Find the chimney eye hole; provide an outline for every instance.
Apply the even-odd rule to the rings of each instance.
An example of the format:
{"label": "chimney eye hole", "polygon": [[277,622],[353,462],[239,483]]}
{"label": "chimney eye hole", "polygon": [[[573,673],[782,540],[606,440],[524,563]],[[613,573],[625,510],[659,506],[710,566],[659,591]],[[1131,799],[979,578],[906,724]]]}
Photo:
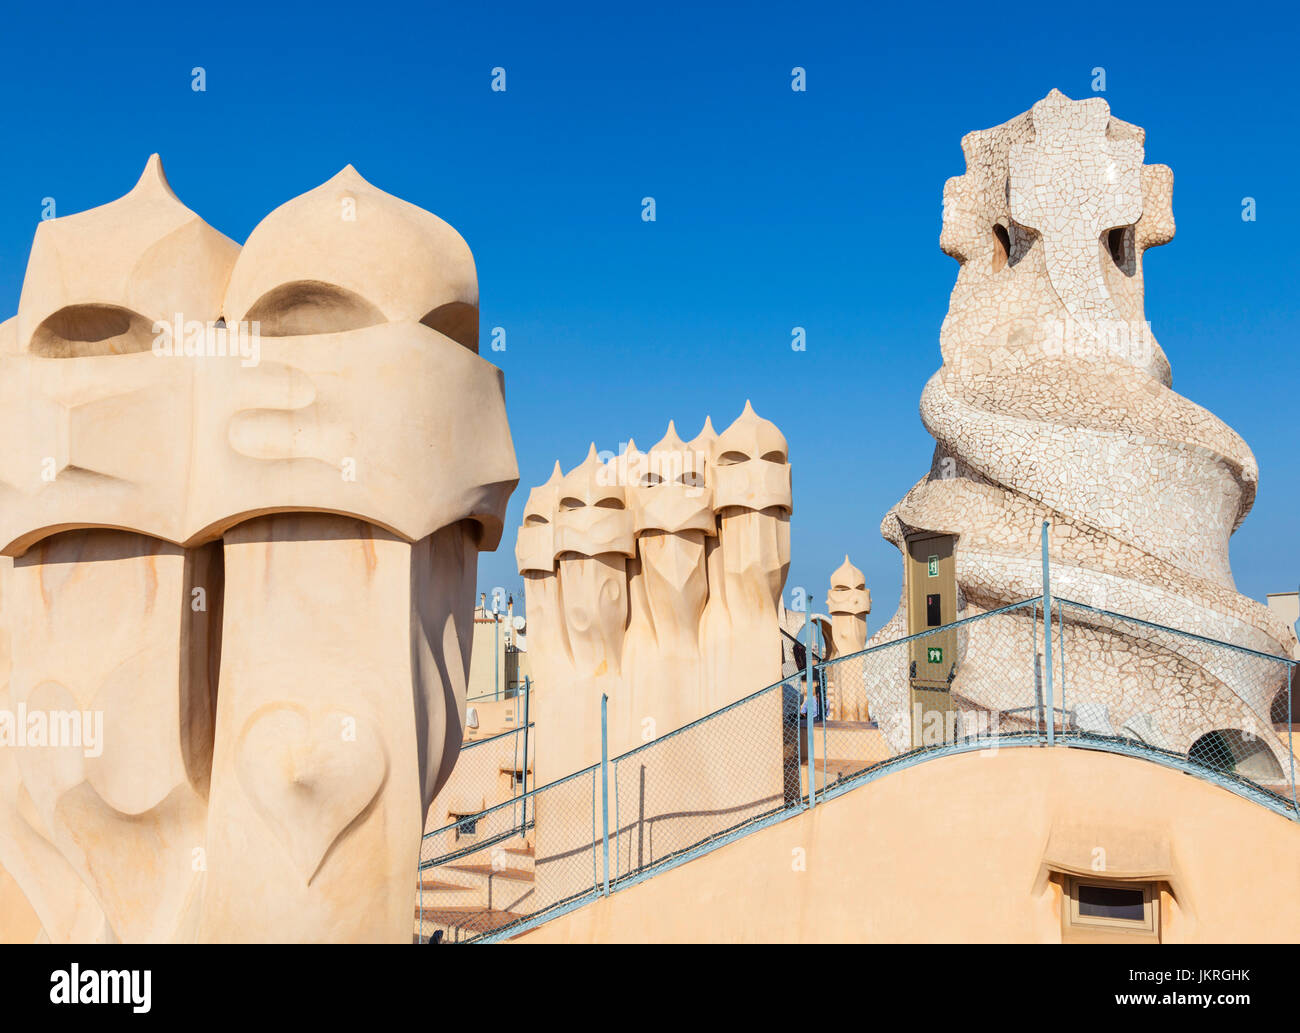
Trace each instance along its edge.
{"label": "chimney eye hole", "polygon": [[[102,304],[81,304],[62,308],[45,319],[33,335],[30,347],[32,354],[50,358],[73,358],[130,354],[151,351],[155,343],[154,325],[148,318],[132,310],[118,306]],[[174,346],[180,346],[184,342],[173,342]]]}
{"label": "chimney eye hole", "polygon": [[1127,276],[1133,276],[1135,272],[1135,249],[1133,243],[1132,226],[1124,226],[1111,229],[1106,233],[1105,240],[1107,250],[1116,267]]}
{"label": "chimney eye hole", "polygon": [[1011,245],[1007,229],[1000,224],[994,224],[992,231],[993,239],[992,271],[996,273],[1003,269],[1007,265],[1011,251]]}
{"label": "chimney eye hole", "polygon": [[377,325],[387,321],[380,310],[358,294],[338,286],[318,281],[294,281],[280,286],[264,294],[240,321],[259,324],[261,337],[286,337],[338,333]]}

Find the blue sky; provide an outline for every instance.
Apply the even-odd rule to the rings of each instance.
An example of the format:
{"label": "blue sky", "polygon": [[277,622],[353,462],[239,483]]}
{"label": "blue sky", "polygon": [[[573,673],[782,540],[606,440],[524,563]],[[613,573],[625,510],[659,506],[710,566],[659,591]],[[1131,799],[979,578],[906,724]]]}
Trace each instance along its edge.
{"label": "blue sky", "polygon": [[[0,123],[7,154],[0,176],[0,319],[15,312],[31,237],[47,195],[64,215],[120,197],[157,150],[178,195],[215,226],[241,243],[265,213],[352,163],[374,184],[447,218],[471,244],[479,269],[483,332],[505,327],[507,351],[487,354],[502,367],[521,476],[502,550],[480,561],[480,587],[516,587],[512,537],[528,487],[582,459],[587,445],[654,444],[672,417],[689,437],[709,412],[721,430],[749,399],[788,435],[794,471],[793,564],[789,581],[824,597],[828,576],[847,551],[864,570],[874,598],[873,631],[893,613],[901,577],[898,553],[878,536],[881,517],[928,468],[932,445],[916,414],[921,387],[939,365],[938,332],[958,266],[938,250],[943,181],[963,171],[960,136],[1010,119],[1055,87],[1076,98],[1091,94],[1092,69],[1103,66],[1112,112],[1147,129],[1146,160],[1173,166],[1176,240],[1146,256],[1147,315],[1174,368],[1174,388],[1226,420],[1254,449],[1263,475],[1256,507],[1232,545],[1234,574],[1246,595],[1294,589],[1300,574],[1295,453],[1297,168],[1296,14],[1288,8],[975,4],[960,14],[927,3],[879,12],[860,4],[662,4],[624,11],[607,4],[373,4],[171,5],[124,15],[116,5],[9,9],[0,46]],[[807,68],[807,93],[790,91],[793,66]],[[790,350],[791,327],[807,328],[807,352]],[[492,67],[506,68],[507,92],[489,90]],[[1242,197],[1256,197],[1258,221],[1241,221]],[[656,198],[657,222],[641,221],[640,200]],[[207,91],[191,90],[192,67],[205,68]]]}

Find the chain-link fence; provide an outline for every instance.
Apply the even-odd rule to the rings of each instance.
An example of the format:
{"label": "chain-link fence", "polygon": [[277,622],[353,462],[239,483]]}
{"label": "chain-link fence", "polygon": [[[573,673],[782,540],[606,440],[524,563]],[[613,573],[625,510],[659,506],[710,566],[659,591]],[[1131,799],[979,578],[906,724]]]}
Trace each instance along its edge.
{"label": "chain-link fence", "polygon": [[801,731],[797,679],[771,686],[717,712],[611,760],[611,882],[635,874],[787,809],[800,806],[806,792],[801,782],[801,762],[806,750]]}
{"label": "chain-link fence", "polygon": [[[1041,596],[826,661],[814,659],[811,671],[790,671],[784,680],[638,748],[492,809],[426,836],[422,853],[422,932],[437,928],[451,939],[497,939],[559,908],[618,887],[803,808],[894,766],[963,749],[1026,744],[1106,750],[1144,757],[1193,773],[1298,819],[1292,725],[1296,661],[1064,600],[1053,600],[1046,612]],[[446,873],[468,865],[487,881],[476,911],[453,930],[446,904],[461,890],[438,885]],[[854,688],[867,703],[863,721],[826,720],[819,699],[826,685]],[[517,852],[492,855],[490,850],[514,837]],[[438,895],[432,910],[427,901],[431,887]],[[472,877],[455,871],[457,885]]]}
{"label": "chain-link fence", "polygon": [[1261,794],[1265,803],[1284,802],[1296,809],[1295,756],[1292,733],[1293,695],[1297,663],[1290,659],[1061,599],[1054,606],[1054,649],[1059,658],[1059,693],[1067,737],[1177,761],[1249,795]]}
{"label": "chain-link fence", "polygon": [[542,916],[574,900],[596,895],[602,864],[603,837],[598,819],[600,767],[596,765],[426,834],[422,840],[417,884],[415,935],[418,942],[470,942]]}
{"label": "chain-link fence", "polygon": [[879,737],[875,743],[858,730],[856,748],[845,741],[848,729],[832,722],[823,754],[831,785],[914,754],[987,740],[1029,739],[1036,742],[1105,748],[1171,763],[1268,803],[1297,809],[1291,717],[1296,661],[1065,600],[1052,601],[1050,648],[1041,596],[825,663],[826,679],[860,683]]}
{"label": "chain-link fence", "polygon": [[[781,628],[782,666],[782,677],[787,678],[798,675],[807,668],[807,648],[805,642],[785,628]],[[815,665],[824,659],[824,648],[819,648],[821,644],[818,634],[814,631],[813,636],[814,645],[812,658]],[[805,624],[801,632],[806,639],[808,636],[807,629],[812,622]]]}
{"label": "chain-link fence", "polygon": [[986,739],[1018,736],[1045,731],[1047,708],[1041,635],[1041,599],[1032,599],[827,661],[822,666],[824,678],[843,692],[851,687],[866,701],[867,721],[827,723],[814,767],[825,775],[824,788],[831,788],[886,763],[929,750]]}
{"label": "chain-link fence", "polygon": [[426,829],[432,831],[517,797],[526,791],[532,779],[532,763],[536,748],[536,728],[531,724],[481,739],[463,743],[451,776],[438,793],[428,811]]}

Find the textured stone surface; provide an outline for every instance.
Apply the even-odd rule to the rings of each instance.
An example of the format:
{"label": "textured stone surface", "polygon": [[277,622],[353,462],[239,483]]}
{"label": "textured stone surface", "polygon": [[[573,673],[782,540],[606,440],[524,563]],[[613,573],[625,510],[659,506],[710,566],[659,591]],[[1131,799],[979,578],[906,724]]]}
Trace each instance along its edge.
{"label": "textured stone surface", "polygon": [[178,201],[154,156],[136,187],[118,202],[39,225],[16,318],[0,324],[0,709],[103,717],[101,749],[0,746],[0,861],[22,888],[50,941],[408,941],[419,836],[428,806],[453,765],[462,738],[477,553],[498,543],[506,501],[517,478],[499,371],[477,356],[477,280],[469,247],[447,223],[371,186],[351,168],[267,216],[241,250]]}
{"label": "textured stone surface", "polygon": [[[826,600],[830,623],[826,658],[847,656],[864,649],[867,637],[867,616],[871,608],[870,592],[866,587],[864,573],[851,563],[846,553],[843,564],[831,575],[831,587]],[[863,682],[852,669],[831,667],[828,671],[828,708],[831,719],[843,721],[870,721],[869,705]]]}
{"label": "textured stone surface", "polygon": [[[1173,238],[1172,173],[1166,166],[1143,164],[1144,130],[1113,117],[1101,98],[1073,102],[1055,90],[1019,117],[962,139],[968,170],[945,185],[941,248],[962,264],[940,335],[943,364],[922,391],[920,416],[937,443],[930,472],[884,517],[882,534],[901,549],[914,532],[954,534],[959,617],[971,616],[1041,592],[1040,526],[1049,519],[1054,595],[1278,655],[1289,655],[1294,634],[1259,604],[1235,592],[1227,545],[1253,504],[1258,478],[1257,462],[1241,438],[1211,413],[1172,391],[1170,365],[1144,318],[1143,253]],[[1114,726],[1145,714],[1166,745],[1181,752],[1211,729],[1238,729],[1278,745],[1267,720],[1280,669],[1196,648],[1188,640],[1149,633],[1137,625],[1070,612],[1063,639],[1073,697],[1108,705]],[[964,635],[953,696],[976,708],[991,705],[1008,672],[1033,666],[1026,613],[983,621]],[[897,716],[907,709],[904,655],[897,653],[898,676],[878,680],[872,706]],[[907,634],[904,605],[872,644]],[[887,722],[895,749],[907,748],[907,721]]]}
{"label": "textured stone surface", "polygon": [[683,443],[674,426],[646,453],[630,442],[623,454],[601,462],[593,445],[584,463],[563,476],[557,471],[530,495],[515,551],[526,584],[531,653],[539,676],[534,711],[539,727],[553,728],[538,759],[540,784],[599,760],[600,696],[609,695],[611,754],[630,749],[775,682],[781,674],[779,603],[789,565],[790,467],[785,437],[747,403],[744,412],[719,435],[709,420],[693,441]]}

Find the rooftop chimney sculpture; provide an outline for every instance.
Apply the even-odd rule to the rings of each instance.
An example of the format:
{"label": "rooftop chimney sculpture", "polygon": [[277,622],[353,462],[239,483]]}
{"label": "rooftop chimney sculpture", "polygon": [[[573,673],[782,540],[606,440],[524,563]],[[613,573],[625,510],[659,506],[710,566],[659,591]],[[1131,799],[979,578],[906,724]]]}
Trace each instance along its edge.
{"label": "rooftop chimney sculpture", "polygon": [[[539,757],[539,785],[599,760],[600,695],[609,695],[610,752],[627,750],[777,681],[782,674],[778,604],[788,570],[791,478],[786,439],[747,402],[743,413],[719,436],[708,420],[696,439],[684,444],[671,423],[663,439],[646,453],[630,442],[623,454],[601,462],[593,444],[585,462],[557,482],[558,471],[531,495],[517,542],[519,568],[525,579],[530,627],[538,614],[562,614],[558,626],[529,641],[540,688],[534,710],[539,725],[566,728]],[[553,569],[545,567],[540,538],[553,523]]]}
{"label": "rooftop chimney sculpture", "polygon": [[553,669],[546,665],[559,663],[560,658],[568,655],[567,636],[561,608],[556,570],[555,523],[558,511],[560,486],[563,476],[558,460],[548,480],[530,492],[524,507],[523,524],[517,534],[516,555],[518,569],[525,582],[527,609],[529,655],[534,678],[544,685],[565,677],[564,668]]}
{"label": "rooftop chimney sculpture", "polygon": [[638,558],[627,644],[629,691],[634,700],[652,700],[661,685],[674,685],[673,696],[655,707],[657,732],[668,732],[704,713],[703,668],[700,647],[700,622],[709,593],[705,558],[706,542],[717,534],[712,491],[706,481],[707,458],[681,441],[672,422],[663,439],[637,461],[631,473]]}
{"label": "rooftop chimney sculpture", "polygon": [[[1234,591],[1227,544],[1253,504],[1258,476],[1256,461],[1242,439],[1214,415],[1171,390],[1171,367],[1144,318],[1143,253],[1173,238],[1172,173],[1166,166],[1143,164],[1144,130],[1113,117],[1101,98],[1073,101],[1054,90],[1023,115],[963,139],[967,170],[946,183],[941,248],[961,264],[940,338],[943,364],[922,391],[920,416],[937,443],[930,471],[884,518],[881,533],[907,555],[907,541],[922,533],[954,534],[958,617],[966,617],[1034,596],[1041,592],[1040,527],[1050,520],[1053,595],[1287,656],[1291,634],[1262,606]],[[1237,670],[1214,665],[1170,641],[1156,641],[1139,626],[1068,612],[1063,647],[1090,657],[1067,667],[1088,679],[1087,698],[1106,701],[1116,727],[1132,718],[1180,754],[1211,729],[1229,729],[1271,740],[1269,687]],[[951,693],[975,709],[989,704],[1006,664],[1028,662],[1028,611],[972,624],[959,649]],[[907,677],[896,672],[870,689],[873,716],[905,714]],[[890,641],[908,633],[906,602],[873,641]],[[882,724],[895,751],[909,748],[906,718]]]}
{"label": "rooftop chimney sculpture", "polygon": [[495,549],[517,475],[499,371],[477,355],[477,282],[472,253],[445,221],[373,187],[351,168],[266,216],[241,249],[178,201],[154,155],[135,189],[116,202],[38,226],[16,317],[0,325],[0,535],[5,707],[30,713],[103,716],[100,749],[0,750],[0,860],[21,884],[52,941],[409,941],[416,859],[425,811],[454,762],[461,740],[478,551]]}
{"label": "rooftop chimney sculpture", "polygon": [[[828,658],[848,656],[863,649],[866,645],[867,627],[866,617],[871,607],[870,592],[866,589],[864,573],[851,563],[846,553],[843,564],[831,575],[831,587],[826,600],[827,611],[830,617],[830,639],[827,652]],[[870,720],[868,704],[863,689],[862,678],[840,666],[828,668],[828,705],[832,717],[839,721],[864,722]]]}
{"label": "rooftop chimney sculpture", "polygon": [[[541,613],[543,633],[530,635],[530,655],[539,679],[531,707],[541,743],[534,766],[538,786],[557,782],[533,801],[536,882],[531,904],[540,908],[573,895],[587,876],[573,862],[586,848],[582,823],[570,820],[602,792],[591,768],[601,760],[601,703],[607,696],[608,748],[612,759],[777,681],[781,678],[782,650],[778,606],[789,564],[790,468],[785,437],[747,403],[743,414],[719,436],[709,421],[690,443],[682,442],[673,424],[647,453],[630,441],[622,453],[602,461],[593,444],[584,462],[562,477],[557,472],[531,494],[517,538],[519,569],[524,578],[530,627]],[[736,714],[737,730],[760,771],[737,779],[736,762],[717,745],[682,736],[674,738],[674,768],[690,776],[635,778],[635,764],[610,767],[611,820],[635,814],[639,829],[654,827],[653,843],[632,832],[616,837],[611,864],[615,873],[628,871],[646,857],[670,853],[711,821],[720,828],[760,811],[783,792],[783,695],[772,692],[756,710]]]}

